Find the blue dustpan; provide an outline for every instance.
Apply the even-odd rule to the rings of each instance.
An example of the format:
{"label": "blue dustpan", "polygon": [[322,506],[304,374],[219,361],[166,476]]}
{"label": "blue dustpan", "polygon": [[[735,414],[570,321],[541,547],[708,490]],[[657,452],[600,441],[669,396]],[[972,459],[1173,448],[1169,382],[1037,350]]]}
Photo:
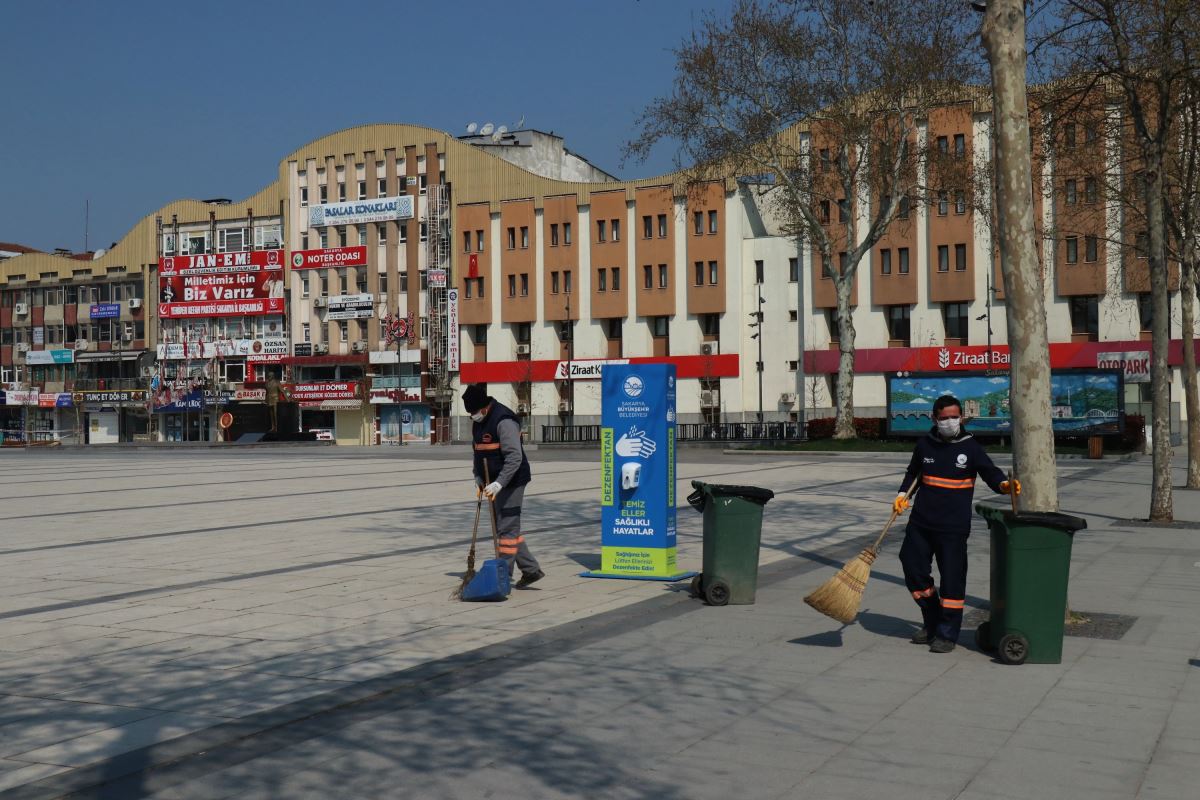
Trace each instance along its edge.
{"label": "blue dustpan", "polygon": [[485,560],[481,568],[462,591],[461,600],[479,602],[505,600],[510,593],[511,584],[508,566],[505,560],[496,558]]}

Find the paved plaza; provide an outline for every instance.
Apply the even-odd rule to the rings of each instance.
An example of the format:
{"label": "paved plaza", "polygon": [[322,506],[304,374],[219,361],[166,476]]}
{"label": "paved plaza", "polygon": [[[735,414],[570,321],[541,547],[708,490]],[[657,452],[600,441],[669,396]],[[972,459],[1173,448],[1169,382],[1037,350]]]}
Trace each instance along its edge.
{"label": "paved plaza", "polygon": [[[1075,541],[1070,597],[1076,612],[1126,622],[1066,639],[1062,665],[1003,666],[974,647],[971,629],[956,652],[937,656],[907,642],[918,614],[899,576],[897,528],[878,563],[858,623],[842,627],[808,609],[801,599],[881,529],[908,457],[896,454],[725,454],[718,450],[684,450],[679,463],[680,566],[699,569],[701,517],[683,502],[693,480],[764,486],[778,495],[766,508],[758,604],[712,609],[689,597],[685,585],[578,578],[600,560],[597,453],[543,450],[530,453],[535,476],[525,501],[525,534],[548,577],[500,604],[466,604],[449,599],[464,565],[474,506],[468,451],[461,448],[282,447],[202,450],[2,451],[0,461],[0,798],[667,798],[879,798],[935,800],[1195,798],[1200,777],[1200,530],[1130,524],[1148,511],[1149,460],[1059,461],[1063,510],[1089,519]],[[988,537],[980,519],[971,540],[967,628],[988,602]],[[1179,491],[1177,518],[1200,521],[1200,495]]]}

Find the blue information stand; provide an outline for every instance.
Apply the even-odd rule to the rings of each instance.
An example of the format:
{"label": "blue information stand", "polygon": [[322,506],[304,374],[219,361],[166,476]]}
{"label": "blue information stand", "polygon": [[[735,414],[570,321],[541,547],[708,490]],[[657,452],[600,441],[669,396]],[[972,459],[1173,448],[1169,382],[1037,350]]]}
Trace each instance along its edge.
{"label": "blue information stand", "polygon": [[695,572],[678,572],[676,560],[676,414],[675,405],[676,391],[675,366],[666,364],[635,364],[631,365],[604,365],[602,375],[601,463],[602,545],[601,570],[582,573],[584,577],[595,577],[671,581],[690,578]]}

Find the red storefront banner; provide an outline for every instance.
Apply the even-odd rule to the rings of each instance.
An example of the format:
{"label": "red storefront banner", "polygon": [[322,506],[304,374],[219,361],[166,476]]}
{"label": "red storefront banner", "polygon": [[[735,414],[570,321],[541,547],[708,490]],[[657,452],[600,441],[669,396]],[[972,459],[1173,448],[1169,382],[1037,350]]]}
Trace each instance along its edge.
{"label": "red storefront banner", "polygon": [[223,272],[250,271],[278,271],[283,269],[283,249],[244,251],[198,255],[184,255],[164,257],[159,259],[159,274],[165,276],[195,274],[215,274]]}
{"label": "red storefront banner", "polygon": [[[739,376],[739,356],[734,353],[708,356],[644,357],[606,360],[600,359],[573,359],[571,363],[571,380],[600,380],[600,369],[596,367],[605,363],[653,364],[672,364],[676,366],[676,378],[681,379],[695,378],[712,379]],[[460,380],[464,383],[501,383],[550,382],[565,377],[565,361],[556,359],[500,362],[463,362],[460,367]]]}
{"label": "red storefront banner", "polygon": [[[888,373],[896,372],[981,371],[990,369],[1006,371],[1010,368],[1011,357],[1008,345],[993,345],[990,349],[986,346],[956,347],[880,348],[856,350],[854,364],[855,374]],[[1113,352],[1131,353],[1149,351],[1150,341],[1090,341],[1086,342],[1050,343],[1051,369],[1087,368],[1120,368],[1119,364],[1110,363]],[[839,353],[836,349],[805,352],[805,370],[810,373],[837,373]],[[1172,365],[1182,364],[1182,345],[1180,340],[1172,340],[1169,345],[1168,361]],[[1196,341],[1197,351],[1200,354],[1200,341]]]}
{"label": "red storefront banner", "polygon": [[349,400],[360,400],[357,382],[318,382],[302,384],[289,384],[284,387],[288,399],[303,405],[318,405],[326,401]]}
{"label": "red storefront banner", "polygon": [[183,318],[278,314],[284,313],[284,285],[281,274],[271,270],[238,270],[213,273],[206,271],[159,275],[159,317],[164,318]]}
{"label": "red storefront banner", "polygon": [[349,266],[359,266],[367,264],[367,246],[354,246],[352,247],[331,248],[293,251],[291,255],[291,266],[293,270],[342,267]]}

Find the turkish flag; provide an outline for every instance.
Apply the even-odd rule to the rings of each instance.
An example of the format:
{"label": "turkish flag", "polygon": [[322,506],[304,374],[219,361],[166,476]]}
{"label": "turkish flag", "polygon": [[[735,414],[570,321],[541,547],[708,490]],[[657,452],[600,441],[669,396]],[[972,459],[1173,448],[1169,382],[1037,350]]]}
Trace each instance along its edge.
{"label": "turkish flag", "polygon": [[468,274],[468,278],[479,278],[479,272],[478,255],[474,253],[469,255]]}

